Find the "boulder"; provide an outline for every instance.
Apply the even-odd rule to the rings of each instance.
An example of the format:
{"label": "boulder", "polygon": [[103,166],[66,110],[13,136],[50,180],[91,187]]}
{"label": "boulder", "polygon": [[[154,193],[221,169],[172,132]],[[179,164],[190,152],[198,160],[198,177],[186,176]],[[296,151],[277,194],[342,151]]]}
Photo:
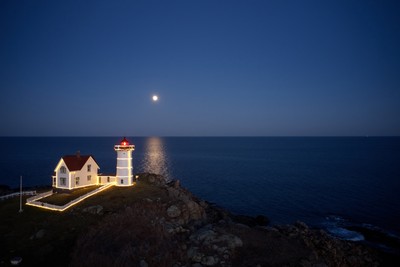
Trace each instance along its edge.
{"label": "boulder", "polygon": [[190,258],[191,258],[197,253],[198,247],[190,247],[187,251],[187,257]]}
{"label": "boulder", "polygon": [[84,209],[83,208],[83,212],[87,212],[88,213],[100,215],[103,214],[103,206],[99,205],[94,205],[96,206],[91,206]]}
{"label": "boulder", "polygon": [[155,182],[155,176],[152,175],[148,177],[148,182],[152,184]]}
{"label": "boulder", "polygon": [[144,260],[142,259],[139,264],[140,266],[141,267],[148,267],[148,263]]}
{"label": "boulder", "polygon": [[43,229],[39,230],[35,235],[35,236],[38,240],[39,239],[43,238],[45,234],[45,230]]}
{"label": "boulder", "polygon": [[227,246],[231,249],[233,249],[237,247],[242,247],[243,245],[243,241],[238,237],[232,234],[227,234],[220,236],[218,239],[218,241],[221,241],[227,244]]}
{"label": "boulder", "polygon": [[192,257],[192,261],[195,262],[201,262],[203,257],[204,257],[204,254],[200,252],[196,252]]}
{"label": "boulder", "polygon": [[202,258],[201,263],[206,266],[213,266],[217,264],[218,263],[218,259],[217,259],[213,256],[206,256]]}
{"label": "boulder", "polygon": [[138,174],[139,178],[139,181],[144,182],[145,182],[159,186],[162,186],[166,184],[166,179],[164,176],[156,174],[150,173],[141,173],[143,174]]}
{"label": "boulder", "polygon": [[199,204],[194,201],[190,200],[189,200],[185,202],[186,207],[187,206],[189,214],[189,219],[194,220],[198,220],[203,218],[204,210]]}
{"label": "boulder", "polygon": [[176,218],[176,217],[180,216],[181,212],[181,210],[175,205],[170,206],[167,210],[167,213],[168,217],[172,218]]}
{"label": "boulder", "polygon": [[208,243],[213,240],[216,236],[216,232],[212,230],[212,226],[210,225],[203,226],[205,227],[199,229],[194,233],[190,236],[190,240],[192,240],[196,242],[197,243],[204,242],[204,241]]}
{"label": "boulder", "polygon": [[30,237],[30,240],[36,239],[40,239],[43,238],[46,232],[44,229],[41,229],[38,231]]}
{"label": "boulder", "polygon": [[16,257],[15,257],[10,260],[11,265],[15,265],[15,266],[20,264],[22,261],[22,257],[18,257],[20,256]]}
{"label": "boulder", "polygon": [[173,184],[174,189],[175,188],[179,188],[180,186],[180,181],[179,180],[175,180]]}
{"label": "boulder", "polygon": [[207,230],[203,231],[199,232],[201,233],[197,233],[197,237],[196,238],[197,241],[209,243],[214,243],[211,241],[213,241],[216,235],[216,233],[212,230]]}
{"label": "boulder", "polygon": [[270,221],[267,217],[263,215],[259,215],[255,217],[244,215],[233,215],[232,218],[236,223],[238,223],[246,225],[250,227],[261,226],[267,226],[270,222]]}
{"label": "boulder", "polygon": [[256,216],[255,220],[257,225],[262,226],[267,226],[270,222],[270,221],[266,216],[262,215],[257,215],[259,216]]}
{"label": "boulder", "polygon": [[179,189],[177,189],[173,187],[167,187],[168,195],[170,197],[174,198],[178,198],[180,194],[180,193]]}

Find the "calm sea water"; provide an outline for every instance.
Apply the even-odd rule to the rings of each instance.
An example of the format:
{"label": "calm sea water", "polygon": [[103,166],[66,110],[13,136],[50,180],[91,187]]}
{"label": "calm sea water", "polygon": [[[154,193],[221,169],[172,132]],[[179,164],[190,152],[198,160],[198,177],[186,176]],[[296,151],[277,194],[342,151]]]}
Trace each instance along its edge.
{"label": "calm sea water", "polygon": [[[200,197],[224,207],[236,213],[252,215],[263,214],[267,216],[275,223],[291,223],[298,220],[328,228],[338,221],[346,221],[380,228],[393,233],[400,233],[400,138],[396,137],[274,137],[212,137],[208,138],[180,137],[159,138],[155,137],[130,137],[131,142],[137,146],[133,154],[135,172],[153,172],[162,174],[172,179],[179,179],[183,185]],[[2,137],[0,141],[0,183],[18,187],[19,176],[23,175],[25,186],[51,184],[50,176],[60,157],[66,154],[73,154],[78,150],[83,154],[93,154],[104,173],[115,172],[116,156],[112,146],[121,139],[112,137],[97,138],[77,137],[42,137],[16,138]],[[335,231],[342,231],[337,226]]]}

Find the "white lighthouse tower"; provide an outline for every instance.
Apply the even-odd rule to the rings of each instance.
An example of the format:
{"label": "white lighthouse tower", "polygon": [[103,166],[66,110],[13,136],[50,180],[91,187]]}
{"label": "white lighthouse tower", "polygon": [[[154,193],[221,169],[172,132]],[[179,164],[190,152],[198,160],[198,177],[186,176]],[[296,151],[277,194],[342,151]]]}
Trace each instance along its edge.
{"label": "white lighthouse tower", "polygon": [[132,169],[133,171],[132,158],[132,151],[133,151],[135,147],[134,145],[130,145],[128,140],[124,137],[120,144],[114,146],[114,149],[117,153],[117,157],[116,178],[116,185],[119,186],[129,186],[133,185],[133,176]]}

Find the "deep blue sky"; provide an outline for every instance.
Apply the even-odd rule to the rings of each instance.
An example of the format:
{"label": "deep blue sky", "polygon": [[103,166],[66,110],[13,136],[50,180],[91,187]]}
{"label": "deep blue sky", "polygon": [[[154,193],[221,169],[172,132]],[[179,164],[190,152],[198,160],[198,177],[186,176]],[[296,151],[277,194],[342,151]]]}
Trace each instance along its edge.
{"label": "deep blue sky", "polygon": [[[100,136],[117,135],[142,136],[153,135],[164,136],[255,135],[259,136],[334,135],[400,135],[400,1],[319,1],[194,1],[40,1],[2,0],[0,6],[0,135]],[[157,93],[161,99],[158,103],[151,103],[152,93]]]}

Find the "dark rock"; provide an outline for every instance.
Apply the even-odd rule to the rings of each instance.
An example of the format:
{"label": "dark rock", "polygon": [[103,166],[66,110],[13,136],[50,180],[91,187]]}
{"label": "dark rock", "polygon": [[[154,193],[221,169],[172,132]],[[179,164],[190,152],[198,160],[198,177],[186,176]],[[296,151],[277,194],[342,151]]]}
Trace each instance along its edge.
{"label": "dark rock", "polygon": [[181,181],[178,180],[174,181],[173,187],[175,188],[179,188],[180,186],[180,182]]}
{"label": "dark rock", "polygon": [[218,259],[217,259],[213,256],[206,256],[202,258],[201,263],[206,266],[213,266],[217,264],[218,263]]}
{"label": "dark rock", "polygon": [[267,217],[262,215],[258,215],[257,217],[248,216],[244,215],[233,215],[232,218],[234,222],[246,225],[250,227],[261,226],[267,226],[270,222],[270,221]]}
{"label": "dark rock", "polygon": [[389,248],[391,248],[400,252],[400,239],[394,236],[392,236],[386,233],[379,229],[374,229],[365,227],[357,226],[348,226],[350,227],[345,227],[349,230],[358,232],[362,234],[365,238],[368,241],[379,244],[383,244]]}
{"label": "dark rock", "polygon": [[174,205],[170,206],[167,210],[167,215],[171,218],[175,218],[179,216],[180,216],[181,212],[181,211],[177,206]]}
{"label": "dark rock", "polygon": [[302,230],[307,230],[310,228],[303,222],[299,221],[298,220],[295,224],[296,227]]}
{"label": "dark rock", "polygon": [[270,221],[266,216],[262,215],[257,215],[259,216],[256,216],[255,220],[257,224],[258,225],[263,226],[267,226],[270,222]]}
{"label": "dark rock", "polygon": [[103,213],[103,206],[99,205],[94,205],[96,206],[91,206],[84,209],[81,211],[93,214],[102,215]]}
{"label": "dark rock", "polygon": [[148,263],[144,260],[142,259],[139,264],[140,266],[141,267],[148,267]]}
{"label": "dark rock", "polygon": [[35,233],[35,234],[30,237],[30,240],[36,239],[40,239],[43,238],[46,232],[46,230],[42,229],[40,229],[40,230]]}
{"label": "dark rock", "polygon": [[20,256],[16,257],[15,257],[10,260],[11,265],[17,266],[18,265],[22,262],[22,257],[18,257]]}
{"label": "dark rock", "polygon": [[152,199],[148,198],[144,198],[143,201],[150,203],[154,202],[153,201]]}
{"label": "dark rock", "polygon": [[232,218],[234,222],[246,225],[252,227],[256,226],[257,224],[255,218],[250,216],[242,215],[233,215]]}
{"label": "dark rock", "polygon": [[152,173],[142,173],[137,175],[138,177],[138,181],[156,185],[157,186],[163,186],[167,184],[167,180],[164,176]]}
{"label": "dark rock", "polygon": [[[208,266],[346,266],[376,266],[378,262],[376,257],[362,246],[333,238],[323,231],[313,229],[308,227],[305,223],[297,222],[293,225],[284,225],[268,227],[269,219],[262,215],[254,217],[241,215],[233,215],[228,211],[214,204],[197,199],[191,192],[181,187],[179,180],[166,183],[164,177],[154,174],[140,174],[138,181],[145,182],[157,187],[157,194],[164,194],[161,201],[157,201],[150,195],[144,195],[141,202],[127,207],[125,212],[117,212],[114,217],[110,215],[98,228],[96,232],[88,236],[92,239],[92,245],[86,245],[89,237],[83,237],[74,250],[74,266],[81,266],[87,254],[91,252],[91,260],[100,259],[103,255],[101,250],[95,251],[104,240],[113,240],[115,236],[109,233],[114,230],[110,225],[122,227],[124,234],[115,239],[111,247],[117,251],[125,247],[128,254],[135,256],[135,263],[142,267],[162,265],[169,266],[193,266],[197,267]],[[138,234],[144,233],[144,238],[136,241],[135,228]],[[152,246],[157,246],[157,250],[148,254]],[[109,257],[110,264],[115,261],[113,257]],[[125,237],[131,232],[131,237]],[[153,187],[150,192],[156,191]]]}
{"label": "dark rock", "polygon": [[204,210],[199,204],[192,200],[188,200],[190,201],[185,202],[185,204],[188,209],[189,215],[189,219],[192,220],[198,220],[202,219],[205,213]]}

